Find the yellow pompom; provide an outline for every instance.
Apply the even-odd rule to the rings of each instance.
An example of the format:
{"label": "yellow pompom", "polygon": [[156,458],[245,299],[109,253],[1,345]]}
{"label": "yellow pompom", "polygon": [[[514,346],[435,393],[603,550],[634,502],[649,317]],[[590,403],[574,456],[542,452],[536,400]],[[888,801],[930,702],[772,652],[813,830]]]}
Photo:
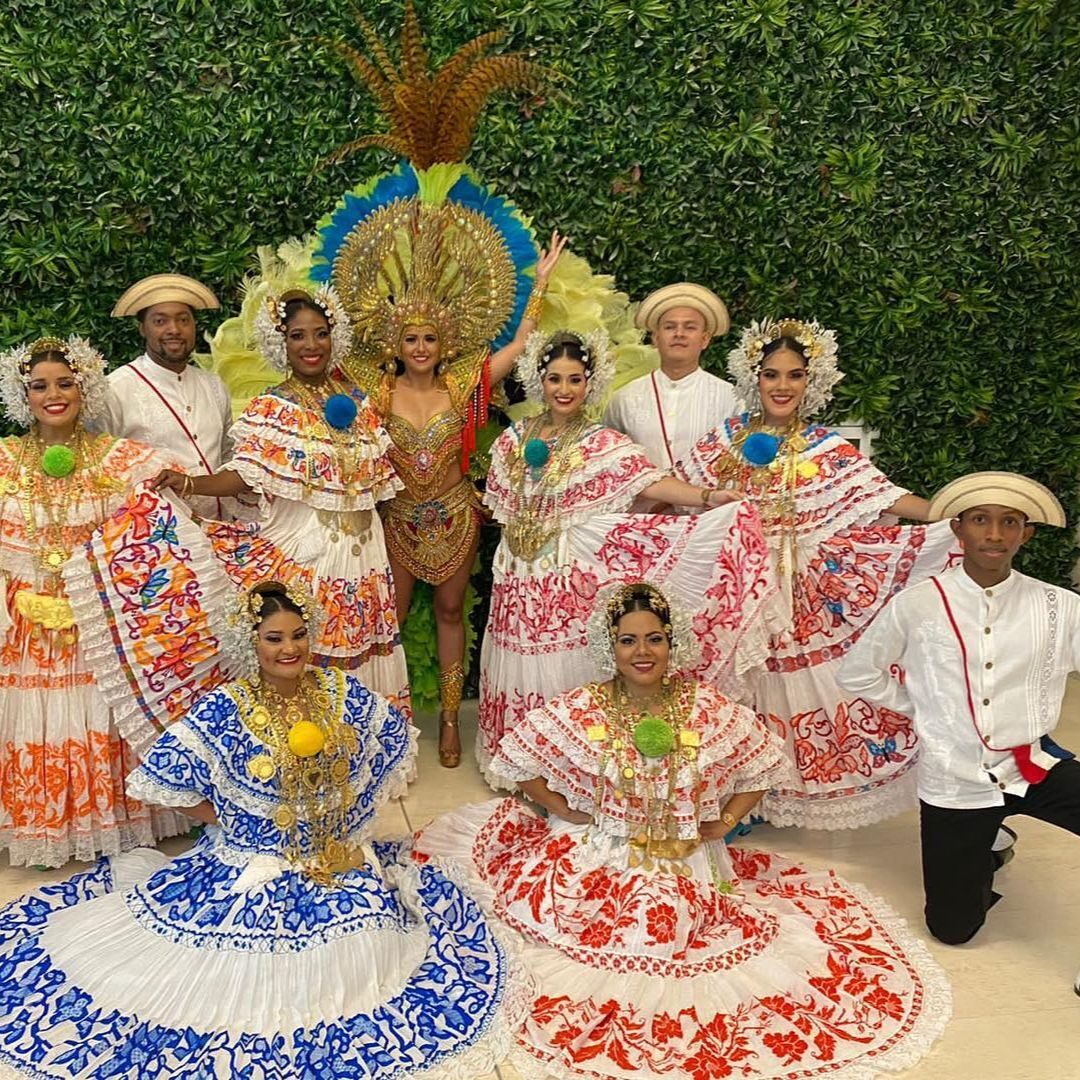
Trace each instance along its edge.
{"label": "yellow pompom", "polygon": [[325,738],[318,725],[306,720],[301,720],[292,725],[288,733],[288,745],[291,752],[299,758],[307,758],[318,754],[323,750],[325,743]]}
{"label": "yellow pompom", "polygon": [[800,462],[797,468],[799,476],[805,479],[810,479],[816,476],[820,470],[818,464],[813,461],[808,460]]}

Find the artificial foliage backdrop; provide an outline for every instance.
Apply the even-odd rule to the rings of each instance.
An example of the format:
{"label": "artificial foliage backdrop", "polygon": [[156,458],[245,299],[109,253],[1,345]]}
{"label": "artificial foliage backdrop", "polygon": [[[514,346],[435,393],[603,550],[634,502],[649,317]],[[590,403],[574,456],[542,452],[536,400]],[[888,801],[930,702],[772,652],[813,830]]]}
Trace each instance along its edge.
{"label": "artificial foliage backdrop", "polygon": [[[470,163],[534,218],[541,233],[556,225],[573,236],[573,248],[634,296],[673,279],[690,278],[709,284],[728,300],[736,327],[760,315],[810,314],[838,330],[846,375],[832,418],[858,415],[878,429],[875,457],[891,477],[923,494],[969,468],[1017,468],[1060,491],[1076,520],[1080,444],[1080,7],[1068,0],[419,0],[418,7],[436,61],[479,32],[497,27],[563,76],[543,96],[498,100],[481,122]],[[8,0],[0,29],[0,345],[48,332],[87,333],[117,363],[138,351],[134,327],[107,317],[112,301],[137,276],[166,269],[193,272],[218,290],[231,311],[256,245],[307,233],[344,189],[392,164],[385,154],[369,150],[320,171],[318,162],[347,140],[378,128],[373,104],[318,36],[359,39],[347,3],[326,0]],[[1072,561],[1071,537],[1047,532],[1036,539],[1024,569],[1063,582]],[[385,37],[397,38],[400,0],[363,0],[362,9]],[[729,340],[713,345],[707,363],[720,370]]]}

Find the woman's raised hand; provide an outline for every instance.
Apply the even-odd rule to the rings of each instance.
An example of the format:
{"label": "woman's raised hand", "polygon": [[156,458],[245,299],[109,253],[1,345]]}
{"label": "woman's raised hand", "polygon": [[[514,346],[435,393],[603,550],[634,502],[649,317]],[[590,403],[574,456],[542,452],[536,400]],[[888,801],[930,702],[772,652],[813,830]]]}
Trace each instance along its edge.
{"label": "woman's raised hand", "polygon": [[541,250],[536,269],[536,281],[540,284],[545,283],[566,246],[569,238],[561,236],[557,229],[552,232],[548,247]]}

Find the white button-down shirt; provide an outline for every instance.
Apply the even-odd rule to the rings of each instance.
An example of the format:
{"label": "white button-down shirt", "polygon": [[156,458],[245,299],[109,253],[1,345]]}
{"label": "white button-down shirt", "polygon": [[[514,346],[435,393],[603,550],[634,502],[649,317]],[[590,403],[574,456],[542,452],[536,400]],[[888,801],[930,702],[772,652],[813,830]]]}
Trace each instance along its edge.
{"label": "white button-down shirt", "polygon": [[[190,365],[178,373],[158,364],[144,353],[130,363],[115,370],[108,375],[109,391],[103,415],[95,420],[94,428],[152,446],[193,475],[216,472],[228,456],[227,432],[232,423],[231,402],[226,386],[217,375]],[[217,500],[196,497],[190,500],[193,510],[213,516],[218,513]],[[136,371],[152,384],[152,390]]]}
{"label": "white button-down shirt", "polygon": [[919,798],[934,806],[965,809],[1003,805],[1005,792],[1021,796],[1028,790],[1009,748],[1033,744],[1057,727],[1068,674],[1080,669],[1080,596],[1013,571],[1003,583],[984,590],[959,566],[938,575],[967,654],[967,681],[958,637],[932,579],[919,583],[895,596],[862,635],[841,666],[837,680],[845,690],[896,711],[913,715],[920,744],[918,775]]}
{"label": "white button-down shirt", "polygon": [[659,370],[634,380],[613,395],[605,414],[605,424],[626,434],[643,448],[655,466],[668,470],[689,452],[692,446],[708,432],[739,412],[735,391],[731,384],[699,368],[679,380],[673,380]]}

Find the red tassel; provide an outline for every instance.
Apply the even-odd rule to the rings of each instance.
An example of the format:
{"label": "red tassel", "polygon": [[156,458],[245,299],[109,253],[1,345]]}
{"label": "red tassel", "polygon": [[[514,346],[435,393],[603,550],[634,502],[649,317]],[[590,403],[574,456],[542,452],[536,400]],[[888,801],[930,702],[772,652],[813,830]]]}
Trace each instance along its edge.
{"label": "red tassel", "polygon": [[1037,784],[1043,781],[1049,772],[1031,760],[1031,745],[1025,745],[1010,749],[1023,779],[1030,784]]}
{"label": "red tassel", "polygon": [[486,425],[491,396],[490,373],[490,351],[482,364],[478,380],[467,402],[464,424],[462,434],[462,448],[460,464],[463,474],[468,474],[471,456],[477,447],[479,427]]}

